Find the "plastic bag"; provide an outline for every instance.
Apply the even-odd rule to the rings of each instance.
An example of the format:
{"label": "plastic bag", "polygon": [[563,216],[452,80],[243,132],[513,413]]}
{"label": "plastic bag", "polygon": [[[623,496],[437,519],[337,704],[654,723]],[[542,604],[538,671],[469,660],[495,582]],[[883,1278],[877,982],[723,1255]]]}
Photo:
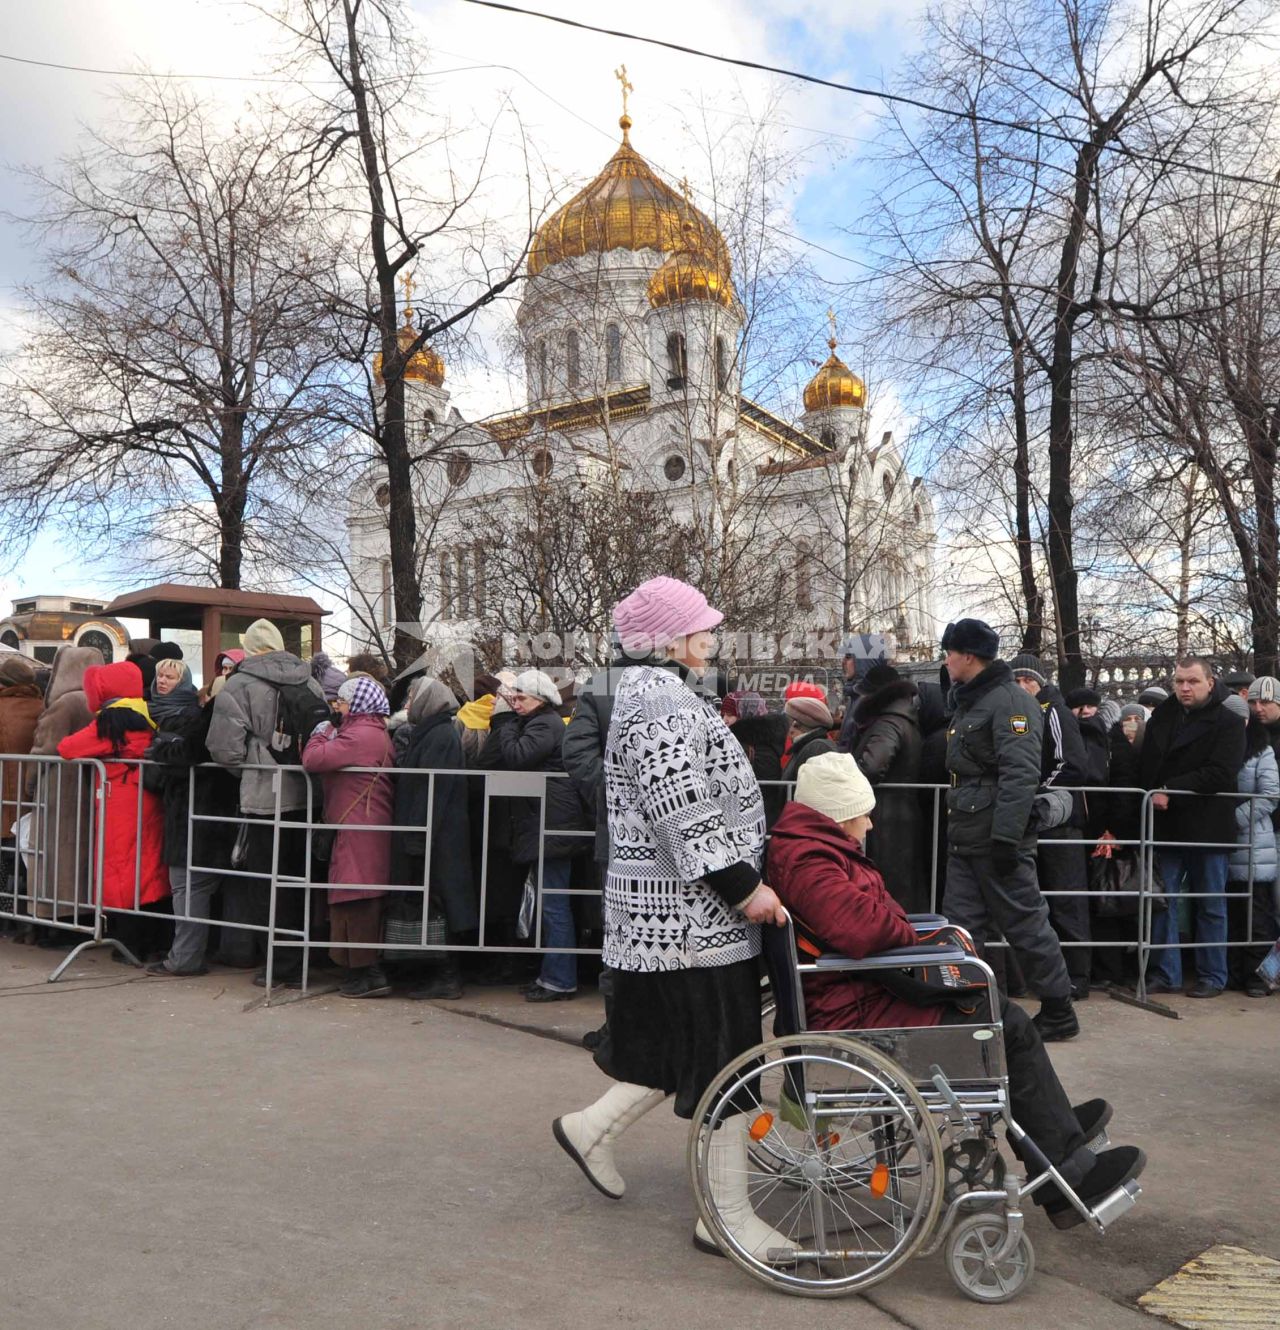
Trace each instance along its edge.
{"label": "plastic bag", "polygon": [[533,933],[536,908],[537,886],[537,871],[535,867],[530,869],[526,877],[516,924],[516,934],[519,939],[528,939]]}

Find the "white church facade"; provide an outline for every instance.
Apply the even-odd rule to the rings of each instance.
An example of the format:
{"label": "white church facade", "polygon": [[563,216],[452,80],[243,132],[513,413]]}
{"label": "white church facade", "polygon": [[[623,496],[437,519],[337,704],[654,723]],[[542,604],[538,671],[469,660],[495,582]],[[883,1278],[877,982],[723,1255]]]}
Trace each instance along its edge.
{"label": "white church facade", "polygon": [[[736,292],[728,247],[714,223],[652,169],[630,144],[631,120],[623,113],[621,145],[596,177],[540,227],[531,246],[516,322],[528,400],[521,411],[468,422],[450,404],[442,359],[428,346],[412,358],[406,372],[406,415],[433,460],[418,475],[425,636],[434,646],[478,634],[501,591],[491,558],[532,486],[619,484],[658,496],[675,521],[705,529],[719,522],[719,539],[746,542],[779,589],[774,628],[893,633],[903,655],[933,654],[936,632],[930,605],[935,520],[925,485],[907,473],[891,434],[869,441],[865,384],[838,356],[833,325],[829,357],[803,391],[803,409],[790,421],[749,399],[742,391],[745,312]],[[385,519],[386,483],[372,470],[351,491],[348,518],[357,641],[389,634],[393,618]],[[401,336],[413,340],[411,307]]]}

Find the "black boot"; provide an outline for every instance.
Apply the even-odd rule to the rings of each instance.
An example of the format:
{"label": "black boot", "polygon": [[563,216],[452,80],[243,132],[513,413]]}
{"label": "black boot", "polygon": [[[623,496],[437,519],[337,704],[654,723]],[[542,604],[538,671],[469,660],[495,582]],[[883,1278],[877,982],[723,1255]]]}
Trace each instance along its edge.
{"label": "black boot", "polygon": [[1067,997],[1054,999],[1047,998],[1043,999],[1040,1009],[1032,1019],[1040,1035],[1042,1041],[1046,1043],[1069,1040],[1080,1033],[1080,1027],[1071,998]]}
{"label": "black boot", "polygon": [[[1138,1177],[1145,1167],[1146,1157],[1142,1150],[1133,1146],[1123,1146],[1104,1151],[1098,1155],[1094,1166],[1075,1188],[1076,1194],[1091,1209],[1123,1184]],[[1057,1229],[1069,1229],[1084,1222],[1084,1218],[1061,1193],[1056,1184],[1049,1183],[1034,1192],[1034,1200],[1045,1207],[1046,1214]]]}
{"label": "black boot", "polygon": [[426,984],[410,991],[407,996],[413,1000],[456,1000],[462,998],[463,994],[460,969],[456,961],[451,958],[444,961]]}

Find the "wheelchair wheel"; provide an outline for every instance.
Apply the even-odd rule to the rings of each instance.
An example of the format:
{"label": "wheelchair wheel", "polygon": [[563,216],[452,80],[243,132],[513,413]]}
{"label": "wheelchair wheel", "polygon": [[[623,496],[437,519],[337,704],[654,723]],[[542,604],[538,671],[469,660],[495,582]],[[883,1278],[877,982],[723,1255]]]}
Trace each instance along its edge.
{"label": "wheelchair wheel", "polygon": [[948,1237],[946,1249],[947,1266],[953,1280],[962,1293],[978,1302],[990,1304],[1004,1303],[1017,1296],[1031,1279],[1035,1266],[1033,1247],[1025,1232],[1021,1234],[1013,1252],[999,1262],[994,1259],[1004,1242],[1007,1229],[1002,1216],[987,1212],[966,1216],[957,1223]]}
{"label": "wheelchair wheel", "polygon": [[[763,1283],[802,1296],[832,1297],[868,1288],[892,1274],[928,1240],[943,1201],[942,1144],[931,1116],[910,1078],[892,1059],[846,1035],[807,1033],[769,1041],[737,1058],[709,1085],[694,1116],[687,1158],[700,1218],[726,1256]],[[738,1237],[729,1185],[718,1198],[710,1158],[714,1128],[741,1114],[747,1135],[745,1194],[755,1216],[780,1234],[784,1247],[753,1252]]]}

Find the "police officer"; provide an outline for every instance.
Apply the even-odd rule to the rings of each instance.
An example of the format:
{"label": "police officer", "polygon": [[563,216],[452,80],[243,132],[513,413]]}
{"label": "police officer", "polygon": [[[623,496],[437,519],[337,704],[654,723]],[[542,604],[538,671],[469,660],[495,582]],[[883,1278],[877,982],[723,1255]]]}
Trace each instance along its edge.
{"label": "police officer", "polygon": [[980,948],[992,930],[1004,936],[1031,987],[1043,1002],[1034,1020],[1044,1041],[1066,1040],[1079,1033],[1066,964],[1036,877],[1036,837],[1031,815],[1040,782],[1043,724],[1040,707],[1015,683],[1009,665],[997,659],[999,637],[985,622],[966,618],[948,626],[941,641],[951,685],[952,721],[948,732],[947,763],[952,787],[948,793],[948,863],[943,905],[947,918],[969,930]]}

